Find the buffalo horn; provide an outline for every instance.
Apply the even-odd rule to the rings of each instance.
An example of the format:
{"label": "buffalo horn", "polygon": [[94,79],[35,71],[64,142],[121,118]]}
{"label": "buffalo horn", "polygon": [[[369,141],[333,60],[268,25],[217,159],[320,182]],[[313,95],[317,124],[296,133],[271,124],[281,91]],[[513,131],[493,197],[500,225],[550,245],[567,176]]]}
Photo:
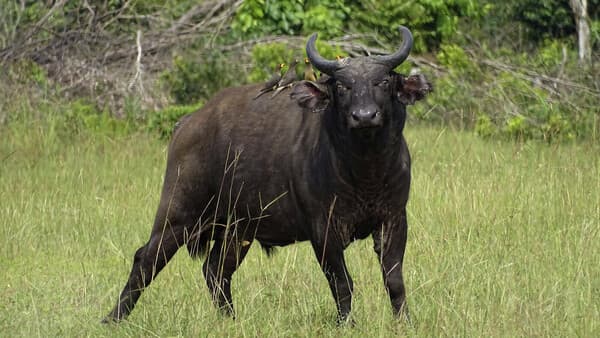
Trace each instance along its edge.
{"label": "buffalo horn", "polygon": [[313,33],[309,38],[306,48],[306,52],[309,59],[312,64],[320,71],[331,76],[339,68],[339,64],[337,60],[336,61],[328,60],[322,57],[318,52],[316,48],[315,43],[317,37],[317,33]]}
{"label": "buffalo horn", "polygon": [[399,26],[399,30],[402,35],[403,42],[401,46],[395,53],[387,55],[374,56],[375,60],[387,66],[391,69],[393,69],[404,61],[406,60],[413,45],[413,38],[412,34],[409,29],[403,26]]}

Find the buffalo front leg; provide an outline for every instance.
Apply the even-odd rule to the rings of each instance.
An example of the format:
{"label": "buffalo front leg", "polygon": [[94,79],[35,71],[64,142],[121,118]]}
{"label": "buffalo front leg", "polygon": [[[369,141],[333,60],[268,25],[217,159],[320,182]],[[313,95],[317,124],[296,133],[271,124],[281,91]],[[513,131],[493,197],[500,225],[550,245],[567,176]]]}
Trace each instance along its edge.
{"label": "buffalo front leg", "polygon": [[404,314],[408,320],[410,319],[406,300],[405,286],[403,280],[402,267],[407,238],[407,223],[405,210],[403,210],[401,218],[396,222],[386,222],[380,227],[373,232],[374,250],[378,255],[383,275],[384,284],[390,298],[395,315]]}
{"label": "buffalo front leg", "polygon": [[311,241],[312,245],[321,268],[325,275],[337,306],[338,314],[338,323],[342,324],[348,322],[351,310],[351,306],[353,289],[353,282],[349,274],[346,266],[343,252],[343,248],[340,244],[340,242],[332,239]]}
{"label": "buffalo front leg", "polygon": [[252,242],[238,239],[234,237],[227,240],[217,239],[203,265],[203,271],[209,291],[215,305],[223,313],[235,317],[234,309],[231,294],[231,278],[236,270],[242,262],[248,251]]}
{"label": "buffalo front leg", "polygon": [[166,224],[159,229],[154,229],[148,242],[136,251],[132,268],[127,282],[119,297],[118,303],[103,321],[104,323],[121,320],[129,315],[143,291],[152,281],[174,255],[182,243],[184,238],[184,232],[182,227],[172,227]]}

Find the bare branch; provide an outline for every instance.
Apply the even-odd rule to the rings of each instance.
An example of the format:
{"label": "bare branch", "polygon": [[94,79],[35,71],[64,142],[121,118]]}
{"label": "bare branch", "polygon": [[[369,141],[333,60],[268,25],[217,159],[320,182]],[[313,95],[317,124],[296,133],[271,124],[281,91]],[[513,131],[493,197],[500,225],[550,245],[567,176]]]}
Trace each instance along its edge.
{"label": "bare branch", "polygon": [[541,85],[547,90],[553,93],[557,93],[554,89],[543,84],[542,80],[551,83],[585,91],[593,95],[600,95],[600,92],[586,86],[578,83],[549,76],[527,69],[509,65],[494,60],[484,59],[475,59],[479,63],[493,68],[505,71],[510,72],[520,77]]}
{"label": "bare branch", "polygon": [[25,36],[24,41],[26,41],[30,39],[45,23],[48,19],[54,12],[60,8],[62,8],[67,1],[68,0],[58,0],[60,1],[56,1],[49,11],[33,26]]}
{"label": "bare branch", "polygon": [[141,30],[138,30],[137,33],[136,43],[138,52],[135,64],[136,71],[134,76],[128,86],[128,90],[132,90],[133,86],[137,84],[138,88],[143,97],[144,93],[144,89],[142,79],[143,70],[143,66],[141,62],[142,56],[143,55],[141,42],[142,34]]}
{"label": "bare branch", "polygon": [[87,0],[84,0],[83,5],[90,13],[91,14],[90,18],[88,22],[88,26],[92,27],[96,16],[96,14],[92,7],[89,4]]}
{"label": "bare branch", "polygon": [[[127,0],[120,8],[113,12],[108,13],[103,16],[110,18],[109,19],[105,24],[104,22],[103,29],[105,29],[108,27],[114,22],[120,18],[122,14],[123,13],[128,9],[131,2],[131,0]],[[100,20],[104,19],[104,17],[103,17],[98,20]]]}
{"label": "bare branch", "polygon": [[[207,25],[209,19],[214,17],[219,10],[224,9],[225,12],[229,17],[239,6],[244,1],[240,0],[222,0],[215,4],[215,5],[206,15],[203,20],[193,26],[192,30],[195,30],[199,28]],[[219,19],[223,20],[226,18],[221,18]],[[232,6],[225,6],[229,4]]]}

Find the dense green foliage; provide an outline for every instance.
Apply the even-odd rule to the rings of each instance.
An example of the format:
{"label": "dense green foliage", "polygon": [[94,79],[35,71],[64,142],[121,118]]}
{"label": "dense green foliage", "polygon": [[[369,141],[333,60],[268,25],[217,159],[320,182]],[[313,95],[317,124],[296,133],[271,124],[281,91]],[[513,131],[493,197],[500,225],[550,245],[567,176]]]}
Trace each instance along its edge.
{"label": "dense green foliage", "polygon": [[361,30],[368,32],[374,30],[386,37],[390,41],[397,42],[400,38],[396,28],[400,24],[410,27],[415,33],[415,50],[419,52],[434,50],[443,42],[449,40],[457,33],[460,17],[467,17],[473,19],[478,19],[486,12],[487,6],[482,6],[481,2],[470,0],[454,0],[448,1],[430,0],[412,1],[408,2],[399,0],[369,0],[361,3],[360,7],[356,8],[356,14]]}
{"label": "dense green foliage", "polygon": [[163,77],[164,82],[176,104],[189,104],[211,97],[217,90],[231,85],[240,79],[234,78],[234,72],[230,71],[228,62],[223,62],[224,58],[213,55],[204,56],[201,60],[196,60],[189,58],[185,58],[178,56],[174,58],[172,69],[164,72]]}
{"label": "dense green foliage", "polygon": [[355,31],[369,33],[378,33],[388,41],[396,41],[400,38],[396,28],[400,24],[406,25],[414,29],[416,40],[416,50],[423,51],[435,48],[444,40],[456,33],[460,16],[478,18],[483,14],[486,7],[479,6],[477,1],[469,0],[455,0],[449,1],[429,0],[407,1],[393,0],[346,1],[340,0],[314,1],[293,0],[281,1],[252,0],[244,2],[236,14],[232,27],[235,33],[242,36],[255,36],[267,34],[307,34],[317,31],[325,38],[337,37],[349,31]]}
{"label": "dense green foliage", "polygon": [[[514,1],[498,2],[494,5],[494,9],[502,13],[505,20],[511,20],[522,25],[528,38],[537,41],[550,38],[561,38],[566,37],[575,33],[575,22],[572,11],[569,5],[569,1],[543,0],[525,0],[521,1]],[[600,20],[600,0],[587,0],[589,16],[595,20]]]}

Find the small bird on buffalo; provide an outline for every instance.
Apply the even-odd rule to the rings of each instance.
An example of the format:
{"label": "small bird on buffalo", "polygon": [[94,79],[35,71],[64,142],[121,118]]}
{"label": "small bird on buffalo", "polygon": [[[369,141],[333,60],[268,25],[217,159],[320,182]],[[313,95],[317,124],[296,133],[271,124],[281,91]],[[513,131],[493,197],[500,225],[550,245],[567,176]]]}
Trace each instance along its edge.
{"label": "small bird on buffalo", "polygon": [[281,79],[278,83],[275,92],[272,96],[273,97],[274,97],[281,91],[286,88],[288,88],[292,86],[292,85],[296,80],[296,66],[299,62],[298,59],[294,59],[290,64],[288,69]]}
{"label": "small bird on buffalo", "polygon": [[309,59],[307,58],[306,57],[304,61],[305,63],[304,76],[304,80],[316,82],[317,80],[316,74],[313,69],[312,64],[311,64]]}
{"label": "small bird on buffalo", "polygon": [[274,90],[275,86],[278,84],[282,77],[281,75],[281,71],[285,65],[284,63],[281,63],[276,66],[275,71],[271,78],[265,82],[264,86],[260,89],[259,93],[253,98],[255,99],[267,92]]}

